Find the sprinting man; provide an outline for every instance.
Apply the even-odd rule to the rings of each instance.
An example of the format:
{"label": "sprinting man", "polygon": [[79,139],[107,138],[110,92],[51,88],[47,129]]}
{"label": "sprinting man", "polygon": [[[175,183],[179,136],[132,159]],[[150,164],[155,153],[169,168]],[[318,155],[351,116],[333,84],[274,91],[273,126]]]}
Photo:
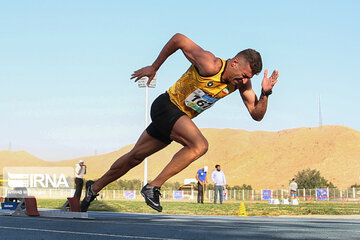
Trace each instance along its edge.
{"label": "sprinting man", "polygon": [[81,204],[81,210],[86,211],[101,189],[110,183],[124,175],[131,169],[139,164],[147,157],[159,151],[167,146],[174,140],[184,146],[176,153],[168,164],[156,178],[142,188],[141,192],[147,204],[154,209],[161,212],[162,208],[160,204],[160,188],[164,182],[184,169],[191,163],[206,153],[208,149],[208,142],[191,119],[211,107],[218,100],[238,90],[243,101],[253,119],[259,122],[264,116],[267,108],[268,98],[272,92],[272,88],[276,84],[279,74],[277,70],[273,71],[272,75],[268,77],[268,70],[265,70],[262,82],[261,95],[257,97],[252,87],[251,78],[262,71],[262,62],[260,54],[255,50],[247,49],[240,52],[233,58],[226,60],[216,57],[211,52],[206,51],[182,34],[175,34],[166,44],[153,64],[142,68],[134,72],[130,78],[136,81],[143,77],[149,77],[147,84],[151,82],[158,70],[168,57],[180,49],[191,64],[189,68],[177,82],[166,92],[160,95],[153,103],[151,109],[152,122],[142,134],[131,151],[120,157],[102,177],[95,181],[87,181],[86,186],[86,195]]}

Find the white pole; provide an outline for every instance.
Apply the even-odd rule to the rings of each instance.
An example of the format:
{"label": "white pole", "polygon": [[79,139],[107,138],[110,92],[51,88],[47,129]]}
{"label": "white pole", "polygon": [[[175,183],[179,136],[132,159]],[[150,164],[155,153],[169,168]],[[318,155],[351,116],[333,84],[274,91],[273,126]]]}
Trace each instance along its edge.
{"label": "white pole", "polygon": [[[148,126],[148,87],[146,84],[145,89],[145,94],[146,92],[145,97],[145,128],[149,127]],[[147,164],[147,160],[149,159],[145,158],[144,163],[144,187],[147,183],[148,174],[147,167],[148,169]]]}
{"label": "white pole", "polygon": [[327,187],[327,199],[329,202],[330,198],[329,187],[328,189]]}
{"label": "white pole", "polygon": [[353,192],[353,200],[355,200],[356,196],[356,194],[355,187],[352,188]]}

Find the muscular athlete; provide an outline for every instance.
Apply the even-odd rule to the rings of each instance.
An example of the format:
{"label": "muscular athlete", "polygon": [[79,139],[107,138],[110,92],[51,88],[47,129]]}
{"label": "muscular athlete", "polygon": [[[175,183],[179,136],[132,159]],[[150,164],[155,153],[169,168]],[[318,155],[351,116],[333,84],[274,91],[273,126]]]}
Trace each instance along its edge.
{"label": "muscular athlete", "polygon": [[149,206],[158,211],[162,211],[159,198],[160,194],[160,187],[170,178],[184,169],[191,163],[206,153],[208,149],[208,142],[191,119],[212,106],[220,99],[238,90],[242,99],[252,118],[257,121],[263,120],[267,107],[268,99],[279,76],[279,72],[275,69],[269,78],[267,69],[264,73],[262,83],[261,96],[257,97],[252,87],[251,78],[256,74],[260,74],[262,67],[261,55],[253,49],[247,49],[240,52],[233,58],[226,60],[216,57],[211,52],[206,51],[182,34],[175,34],[166,44],[153,64],[140,69],[134,72],[130,78],[136,81],[143,77],[149,77],[147,84],[151,82],[158,70],[168,57],[180,49],[191,64],[190,68],[184,74],[166,93],[160,95],[153,103],[151,109],[152,122],[142,134],[131,151],[120,157],[102,177],[95,181],[87,181],[86,186],[86,195],[81,204],[81,210],[86,211],[101,189],[125,174],[131,169],[139,164],[147,157],[159,151],[167,146],[174,140],[184,146],[176,153],[168,164],[154,180],[142,188],[141,193]]}

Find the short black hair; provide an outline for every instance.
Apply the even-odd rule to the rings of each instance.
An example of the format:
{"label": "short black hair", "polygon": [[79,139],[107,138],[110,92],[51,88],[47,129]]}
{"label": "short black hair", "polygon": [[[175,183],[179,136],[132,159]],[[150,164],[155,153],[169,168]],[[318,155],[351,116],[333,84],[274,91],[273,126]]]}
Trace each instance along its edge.
{"label": "short black hair", "polygon": [[236,54],[238,55],[234,56],[240,58],[241,57],[245,59],[249,64],[252,71],[253,75],[256,75],[260,73],[262,69],[262,59],[260,53],[253,49],[246,49]]}
{"label": "short black hair", "polygon": [[215,167],[216,168],[220,166],[221,165],[216,164]]}

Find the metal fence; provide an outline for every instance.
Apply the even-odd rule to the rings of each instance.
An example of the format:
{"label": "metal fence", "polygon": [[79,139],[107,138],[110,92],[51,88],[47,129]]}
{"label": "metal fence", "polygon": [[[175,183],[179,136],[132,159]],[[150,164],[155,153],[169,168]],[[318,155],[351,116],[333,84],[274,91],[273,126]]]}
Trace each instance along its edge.
{"label": "metal fence", "polygon": [[[322,201],[345,202],[356,201],[360,202],[360,188],[353,188],[349,189],[299,189],[297,193],[297,198],[302,201]],[[288,189],[268,190],[225,190],[225,200],[230,201],[267,201],[270,199],[277,199],[281,200],[290,198],[290,193]],[[128,199],[132,197],[135,199],[142,199],[139,190],[132,191],[122,190],[105,190],[100,192],[99,199],[110,200],[119,200]],[[198,192],[194,189],[190,190],[177,191],[171,190],[162,190],[162,200],[173,200],[196,201]],[[213,202],[214,197],[214,190],[205,190],[205,201]]]}
{"label": "metal fence", "polygon": [[[314,201],[351,202],[355,201],[360,202],[360,188],[338,189],[299,189],[297,193],[297,198],[301,201],[305,201],[310,202]],[[288,189],[279,189],[275,190],[267,189],[261,189],[259,190],[225,190],[225,200],[230,201],[266,201],[270,199],[278,199],[281,201],[284,199],[290,199],[290,194]],[[62,199],[74,195],[74,189],[36,189],[28,188],[28,195],[31,195],[41,199]],[[104,190],[99,193],[98,200],[118,200],[133,199],[142,200],[140,193],[140,189],[134,190]],[[196,201],[198,193],[196,189],[192,189],[180,191],[170,189],[161,191],[163,200],[186,201]],[[211,202],[214,198],[214,190],[205,190],[205,201]],[[1,197],[5,198],[9,189],[0,186]]]}

